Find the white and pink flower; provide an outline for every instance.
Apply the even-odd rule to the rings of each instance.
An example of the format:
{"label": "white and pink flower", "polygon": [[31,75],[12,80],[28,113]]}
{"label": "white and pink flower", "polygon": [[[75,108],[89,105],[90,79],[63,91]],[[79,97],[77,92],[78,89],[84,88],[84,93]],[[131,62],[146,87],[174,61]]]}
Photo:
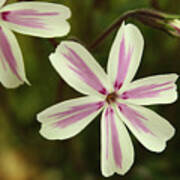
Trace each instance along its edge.
{"label": "white and pink flower", "polygon": [[24,82],[28,83],[25,73],[23,60],[21,51],[15,36],[12,31],[20,33],[34,36],[47,38],[65,36],[70,30],[69,22],[65,21],[71,16],[70,10],[66,7],[62,5],[50,3],[36,2],[21,2],[10,4],[3,6],[6,0],[1,0],[0,5],[0,81],[5,87],[10,88],[14,88],[24,83]]}
{"label": "white and pink flower", "polygon": [[170,33],[174,35],[179,37],[180,35],[180,20],[178,19],[174,19],[170,21],[169,22],[170,27],[171,25],[172,30],[169,30]]}
{"label": "white and pink flower", "polygon": [[166,146],[166,142],[174,135],[175,131],[171,124],[162,117],[151,110],[141,106],[142,105],[162,104],[171,103],[177,100],[177,95],[175,82],[179,76],[175,74],[157,75],[132,81],[136,73],[140,63],[144,45],[144,41],[141,33],[135,25],[123,23],[115,39],[110,52],[107,68],[107,75],[87,50],[78,43],[70,41],[64,41],[57,47],[56,52],[50,55],[50,60],[55,69],[68,84],[75,89],[86,96],[66,101],[55,105],[38,114],[37,118],[42,124],[40,134],[44,137],[51,140],[59,139],[61,140],[73,137],[82,130],[102,111],[101,126],[101,170],[103,175],[107,177],[115,173],[124,174],[129,170],[133,163],[134,159],[134,149],[126,127],[128,127],[139,141],[149,150],[155,152],[160,152],[164,150]]}

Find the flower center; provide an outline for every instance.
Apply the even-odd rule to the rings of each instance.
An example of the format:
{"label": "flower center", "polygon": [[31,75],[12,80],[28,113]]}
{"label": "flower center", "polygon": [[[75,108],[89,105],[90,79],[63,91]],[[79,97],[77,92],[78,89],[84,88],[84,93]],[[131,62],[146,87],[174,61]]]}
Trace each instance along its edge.
{"label": "flower center", "polygon": [[115,99],[119,96],[114,92],[109,94],[108,94],[106,98],[106,100],[108,103],[109,104],[113,103],[117,100]]}

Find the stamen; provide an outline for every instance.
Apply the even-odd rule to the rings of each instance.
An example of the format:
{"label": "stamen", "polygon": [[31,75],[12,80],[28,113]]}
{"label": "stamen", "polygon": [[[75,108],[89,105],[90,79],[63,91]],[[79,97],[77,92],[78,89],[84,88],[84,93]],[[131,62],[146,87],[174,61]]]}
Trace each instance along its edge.
{"label": "stamen", "polygon": [[108,103],[109,104],[114,103],[115,102],[117,97],[118,97],[116,93],[114,92],[109,94],[108,94],[106,98],[106,100]]}

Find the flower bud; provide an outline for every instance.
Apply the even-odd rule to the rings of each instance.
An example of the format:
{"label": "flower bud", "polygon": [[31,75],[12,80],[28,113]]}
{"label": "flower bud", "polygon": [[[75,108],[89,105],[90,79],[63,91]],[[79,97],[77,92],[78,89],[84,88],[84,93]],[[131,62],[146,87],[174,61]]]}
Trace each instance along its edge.
{"label": "flower bud", "polygon": [[180,37],[180,20],[178,19],[174,19],[172,20],[167,24],[171,27],[169,27],[169,31],[172,35]]}

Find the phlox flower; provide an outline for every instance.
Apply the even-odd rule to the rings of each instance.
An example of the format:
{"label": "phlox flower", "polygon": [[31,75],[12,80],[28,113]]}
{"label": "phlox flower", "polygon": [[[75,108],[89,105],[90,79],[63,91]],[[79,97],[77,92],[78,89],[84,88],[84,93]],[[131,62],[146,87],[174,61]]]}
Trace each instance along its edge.
{"label": "phlox flower", "polygon": [[174,19],[169,21],[169,25],[171,26],[172,30],[169,30],[169,32],[179,37],[180,35],[180,20],[178,19]]}
{"label": "phlox flower", "polygon": [[174,135],[175,131],[171,124],[158,114],[147,108],[140,105],[164,104],[173,102],[177,99],[177,95],[175,82],[179,76],[175,74],[157,75],[132,81],[139,66],[144,46],[144,42],[142,34],[136,26],[131,24],[126,25],[123,23],[118,32],[111,49],[107,66],[107,75],[104,71],[87,50],[83,46],[76,42],[70,41],[64,41],[58,46],[55,52],[50,55],[50,61],[62,78],[73,88],[86,96],[65,101],[49,108],[38,114],[37,118],[42,124],[40,134],[44,137],[51,140],[59,139],[61,140],[73,137],[81,131],[102,111],[101,122],[101,170],[103,175],[107,177],[117,173],[123,175],[129,170],[133,163],[134,159],[134,149],[128,132],[126,128],[128,128],[140,142],[145,147],[151,151],[156,152],[160,152],[164,150],[166,146],[166,142]]}
{"label": "phlox flower", "polygon": [[70,28],[69,23],[65,20],[70,17],[70,10],[66,7],[62,5],[50,3],[36,2],[21,2],[10,4],[3,6],[6,0],[0,0],[0,81],[5,87],[10,88],[14,88],[24,83],[24,82],[28,83],[25,73],[23,59],[21,51],[18,43],[15,36],[12,31],[18,32],[18,33],[47,38],[64,36],[69,32]]}

